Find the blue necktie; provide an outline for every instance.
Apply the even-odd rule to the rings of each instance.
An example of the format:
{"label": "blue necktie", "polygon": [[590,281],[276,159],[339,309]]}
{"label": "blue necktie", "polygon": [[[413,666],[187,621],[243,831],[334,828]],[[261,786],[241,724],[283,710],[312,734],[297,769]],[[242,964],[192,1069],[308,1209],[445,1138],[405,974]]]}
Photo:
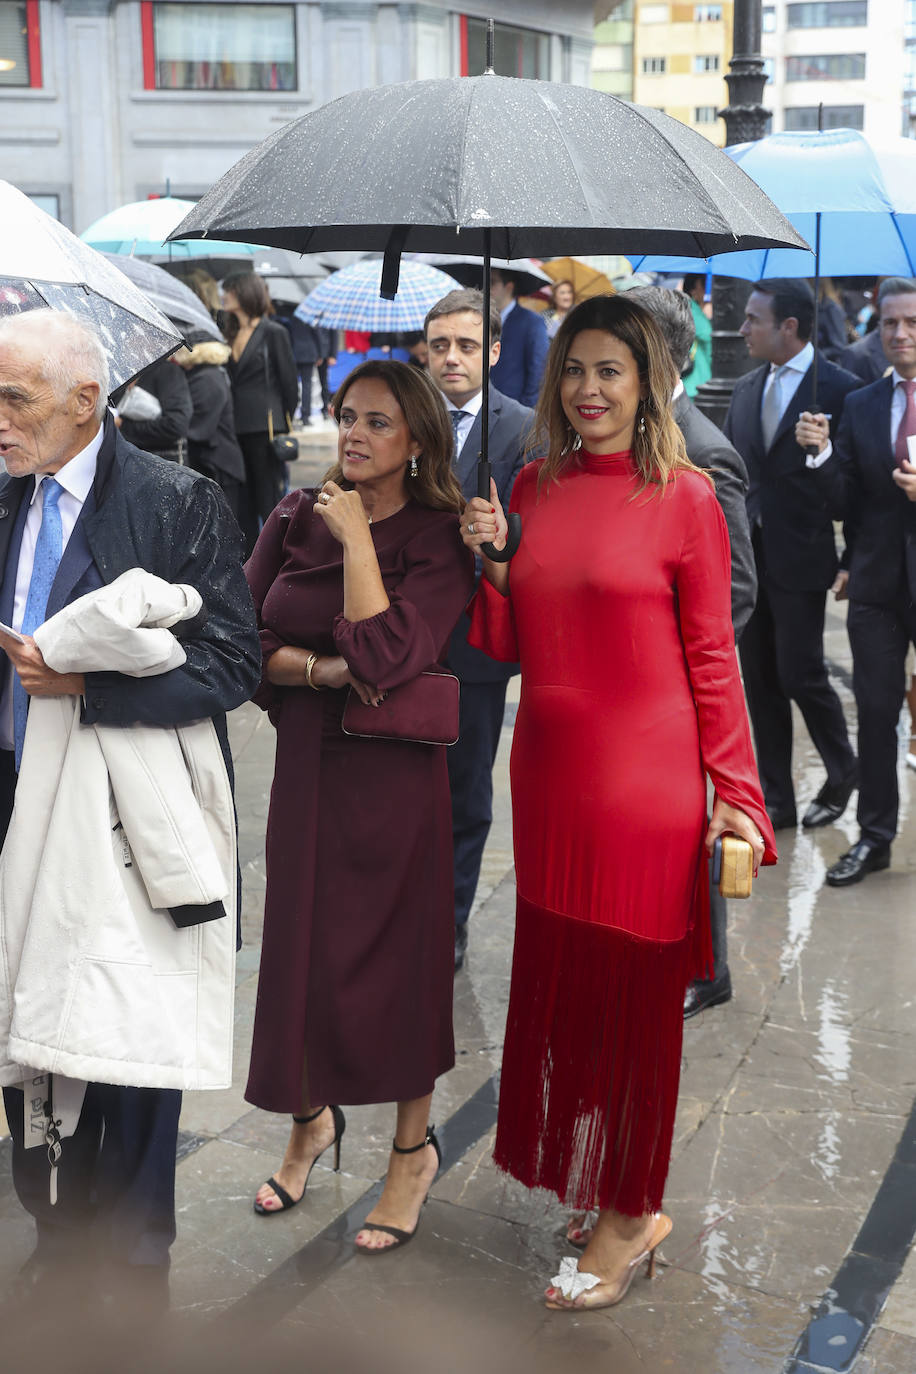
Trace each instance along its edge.
{"label": "blue necktie", "polygon": [[[52,477],[46,477],[41,484],[42,506],[42,519],[35,548],[33,566],[21,631],[22,635],[31,635],[45,620],[48,600],[61,558],[63,547],[62,523],[58,503],[64,489]],[[13,710],[16,771],[20,767],[30,700],[15,671],[13,680]]]}
{"label": "blue necktie", "polygon": [[460,410],[453,410],[449,412],[452,425],[454,438],[454,452],[457,457],[459,446],[459,430],[461,422],[466,418],[467,412]]}

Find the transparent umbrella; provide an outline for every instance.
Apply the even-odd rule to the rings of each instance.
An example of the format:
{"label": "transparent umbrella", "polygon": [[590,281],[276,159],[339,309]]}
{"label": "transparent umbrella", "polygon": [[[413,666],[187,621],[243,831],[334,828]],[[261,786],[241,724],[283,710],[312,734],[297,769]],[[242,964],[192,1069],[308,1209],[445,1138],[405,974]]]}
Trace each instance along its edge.
{"label": "transparent umbrella", "polygon": [[180,346],[182,339],[177,329],[124,274],[11,185],[0,180],[0,220],[3,250],[0,272],[0,316],[46,307],[70,312],[94,325],[108,353],[113,391]]}

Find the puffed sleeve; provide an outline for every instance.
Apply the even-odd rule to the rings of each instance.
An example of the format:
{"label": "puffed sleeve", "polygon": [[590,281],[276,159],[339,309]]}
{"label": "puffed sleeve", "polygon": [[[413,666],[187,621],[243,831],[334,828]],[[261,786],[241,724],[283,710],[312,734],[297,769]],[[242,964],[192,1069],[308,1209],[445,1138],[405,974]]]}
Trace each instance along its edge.
{"label": "puffed sleeve", "polygon": [[388,609],[365,620],[351,622],[340,613],[334,622],[334,643],[355,677],[386,691],[410,680],[440,660],[450,635],[468,599],[473,583],[473,559],[460,540],[457,515],[444,518],[438,515],[409,541],[404,551],[406,573],[391,594]]}
{"label": "puffed sleeve", "polygon": [[[517,663],[520,657],[511,599],[511,575],[510,571],[510,593],[504,597],[483,576],[468,609],[471,624],[468,635],[468,644],[500,662]],[[540,461],[534,461],[522,466],[513,485],[509,509],[510,513],[519,512],[524,498],[542,465]]]}
{"label": "puffed sleeve", "polygon": [[283,645],[283,641],[271,630],[264,627],[262,619],[263,604],[285,560],[285,541],[291,517],[298,499],[298,493],[290,493],[271,513],[265,522],[251,555],[245,565],[244,570],[256,612],[261,647],[262,667],[260,683],[251,700],[263,710],[268,710],[278,697],[276,689],[267,676],[267,665],[271,656]]}
{"label": "puffed sleeve", "polygon": [[726,802],[751,816],[765,840],[764,865],[777,862],[773,830],[765,808],[755,763],[746,708],[739,675],[730,610],[730,561],[728,531],[712,487],[703,478],[685,474],[692,486],[692,501],[684,501],[683,517],[684,535],[676,577],[679,619],[698,722],[702,759],[718,795]]}

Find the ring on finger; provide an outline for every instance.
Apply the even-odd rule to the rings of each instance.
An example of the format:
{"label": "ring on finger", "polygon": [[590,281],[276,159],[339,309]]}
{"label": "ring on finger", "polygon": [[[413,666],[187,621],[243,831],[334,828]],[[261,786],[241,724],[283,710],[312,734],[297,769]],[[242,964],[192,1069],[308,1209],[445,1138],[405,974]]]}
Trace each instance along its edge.
{"label": "ring on finger", "polygon": [[470,522],[467,527],[468,535],[474,535],[475,531],[475,527],[473,522]]}
{"label": "ring on finger", "polygon": [[330,493],[326,491],[322,491],[319,498],[324,505],[329,504],[332,498]]}

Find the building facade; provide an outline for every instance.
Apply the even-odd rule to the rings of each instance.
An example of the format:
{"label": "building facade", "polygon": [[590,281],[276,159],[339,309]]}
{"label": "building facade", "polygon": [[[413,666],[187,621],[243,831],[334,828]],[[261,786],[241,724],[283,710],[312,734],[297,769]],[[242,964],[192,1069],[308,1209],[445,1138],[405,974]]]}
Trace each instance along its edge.
{"label": "building facade", "polygon": [[[900,135],[916,136],[916,0],[764,0],[762,48],[768,75],[763,102],[771,114],[770,131],[817,129],[820,104],[824,128],[852,127],[878,139]],[[724,142],[725,128],[717,113],[729,100],[724,79],[731,56],[733,4],[656,3],[652,0],[603,0],[597,5],[592,84],[611,93],[660,109],[699,129],[720,146]]]}
{"label": "building facade", "polygon": [[763,101],[772,112],[772,131],[818,129],[818,106],[823,103],[823,128],[852,127],[878,139],[913,133],[905,113],[908,61],[904,30],[906,9],[912,27],[914,6],[901,0],[765,0],[763,11],[763,52],[770,73]]}
{"label": "building facade", "polygon": [[[339,96],[364,87],[412,79],[475,74],[483,70],[486,20],[497,6],[452,0],[400,3],[371,0],[310,0],[279,4],[272,0],[184,0],[171,4],[153,0],[0,0],[0,141],[3,175],[78,232],[116,206],[170,189],[174,196],[198,197],[245,152],[279,126]],[[495,68],[502,74],[589,84],[594,25],[592,0],[567,0],[561,8],[547,0],[499,0]]]}

